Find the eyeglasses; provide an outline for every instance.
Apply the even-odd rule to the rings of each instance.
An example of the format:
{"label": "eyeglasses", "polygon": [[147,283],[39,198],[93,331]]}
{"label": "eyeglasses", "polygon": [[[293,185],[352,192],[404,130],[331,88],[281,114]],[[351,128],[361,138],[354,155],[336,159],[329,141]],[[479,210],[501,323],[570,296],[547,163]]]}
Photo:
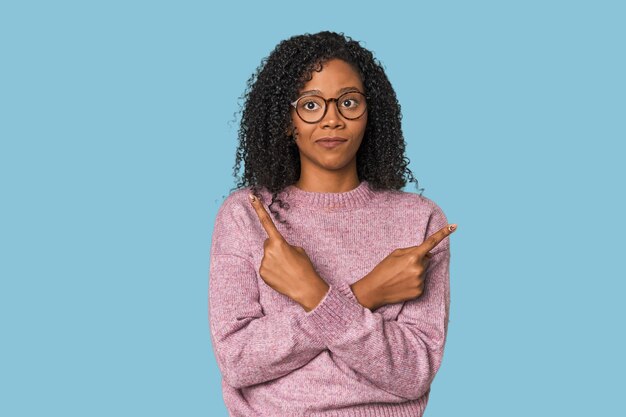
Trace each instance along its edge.
{"label": "eyeglasses", "polygon": [[290,104],[294,107],[299,117],[306,123],[317,123],[323,119],[328,109],[328,103],[334,101],[339,113],[345,118],[349,120],[353,120],[362,116],[365,112],[367,108],[366,97],[364,94],[357,91],[351,91],[343,94],[336,98],[325,99],[316,95],[310,95],[302,96]]}

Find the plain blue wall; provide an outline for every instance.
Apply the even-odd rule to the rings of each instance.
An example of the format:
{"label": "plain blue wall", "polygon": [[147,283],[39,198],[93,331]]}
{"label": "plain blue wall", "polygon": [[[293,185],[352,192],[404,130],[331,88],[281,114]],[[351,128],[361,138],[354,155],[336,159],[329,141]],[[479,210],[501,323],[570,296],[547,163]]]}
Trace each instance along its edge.
{"label": "plain blue wall", "polygon": [[624,337],[624,228],[625,54],[624,2],[593,1],[353,2],[201,2],[175,1],[21,2],[0,4],[0,257],[0,350],[0,414],[4,416],[228,416],[221,397],[220,376],[209,340],[207,306],[209,245],[216,210],[231,187],[236,141],[236,110],[247,79],[280,40],[296,34],[332,29],[361,40],[383,63],[401,101],[409,164],[425,191],[459,227],[452,240],[452,302],[448,344],[442,367],[434,382],[426,416],[608,416],[623,413]]}

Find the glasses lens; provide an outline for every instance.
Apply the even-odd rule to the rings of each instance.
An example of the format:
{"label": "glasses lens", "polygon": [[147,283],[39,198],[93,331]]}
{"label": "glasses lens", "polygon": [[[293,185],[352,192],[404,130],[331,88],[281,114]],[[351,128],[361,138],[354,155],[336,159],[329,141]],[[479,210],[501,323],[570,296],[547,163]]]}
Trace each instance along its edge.
{"label": "glasses lens", "polygon": [[337,103],[339,110],[344,117],[348,119],[354,119],[359,117],[365,112],[366,108],[366,102],[365,97],[363,94],[356,92],[349,92],[338,98]]}
{"label": "glasses lens", "polygon": [[306,96],[299,99],[297,105],[296,109],[298,114],[304,121],[309,122],[315,122],[321,119],[324,112],[325,107],[325,103],[324,99],[318,96]]}

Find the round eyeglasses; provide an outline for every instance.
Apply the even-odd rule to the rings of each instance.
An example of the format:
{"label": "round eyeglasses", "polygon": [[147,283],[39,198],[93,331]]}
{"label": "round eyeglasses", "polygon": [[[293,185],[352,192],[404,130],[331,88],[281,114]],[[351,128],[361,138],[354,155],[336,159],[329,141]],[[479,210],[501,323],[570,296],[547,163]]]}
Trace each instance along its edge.
{"label": "round eyeglasses", "polygon": [[294,107],[299,117],[306,123],[317,123],[323,119],[327,111],[328,103],[334,101],[339,113],[345,118],[349,120],[357,119],[363,115],[367,109],[366,96],[362,93],[355,91],[351,91],[343,94],[336,98],[325,99],[316,95],[306,95],[299,98],[290,104]]}

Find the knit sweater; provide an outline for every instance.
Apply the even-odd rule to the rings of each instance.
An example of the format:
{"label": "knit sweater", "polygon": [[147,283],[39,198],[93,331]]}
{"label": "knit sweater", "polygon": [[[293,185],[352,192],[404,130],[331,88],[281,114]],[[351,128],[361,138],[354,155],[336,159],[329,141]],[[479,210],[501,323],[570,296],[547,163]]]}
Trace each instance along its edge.
{"label": "knit sweater", "polygon": [[250,186],[234,191],[224,200],[216,216],[211,246],[209,274],[209,320],[212,345],[221,374],[223,399],[231,417],[265,417],[422,416],[428,401],[431,384],[441,364],[447,333],[450,300],[449,273],[450,252],[448,236],[430,252],[434,254],[425,273],[425,284],[423,294],[415,299],[382,306],[372,311],[360,305],[350,286],[362,278],[395,249],[421,244],[426,238],[447,224],[446,215],[432,200],[414,193],[394,190],[373,190],[367,181],[362,181],[354,190],[337,193],[308,192],[291,185],[280,196],[289,204],[288,209],[280,209],[281,217],[288,220],[290,228],[277,221],[268,209],[272,195],[265,189],[261,194],[263,203],[278,229],[290,245],[303,247],[320,277],[329,285],[328,291],[316,307],[308,312],[292,299],[268,286],[258,274],[267,236],[248,198]]}

